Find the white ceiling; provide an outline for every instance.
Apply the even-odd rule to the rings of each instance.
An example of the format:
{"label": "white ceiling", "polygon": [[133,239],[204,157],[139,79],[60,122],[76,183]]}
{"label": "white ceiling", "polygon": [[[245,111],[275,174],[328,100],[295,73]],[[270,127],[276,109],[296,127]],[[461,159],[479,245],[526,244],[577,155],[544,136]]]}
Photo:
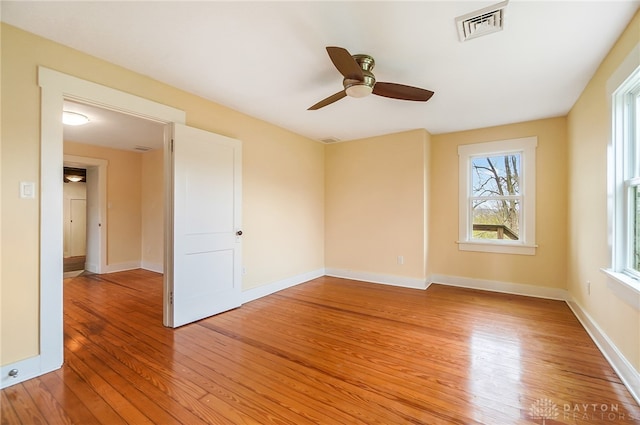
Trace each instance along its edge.
{"label": "white ceiling", "polygon": [[64,125],[64,140],[82,143],[86,143],[109,147],[114,149],[143,151],[163,148],[165,124],[132,116],[122,113],[93,106],[65,100],[63,110],[78,113],[90,118],[88,124],[77,126]]}
{"label": "white ceiling", "polygon": [[[498,1],[365,2],[361,1],[235,2],[198,1],[130,2],[91,1],[53,2],[1,2],[1,17],[3,21],[314,139],[335,138],[345,140],[421,128],[435,134],[564,115],[568,112],[602,60],[639,7],[640,1],[512,1],[507,5],[504,31],[462,43],[458,39],[455,18]],[[425,103],[394,100],[373,95],[362,99],[346,98],[317,111],[306,111],[309,106],[342,89],[342,78],[329,59],[325,46],[342,46],[353,54],[364,53],[374,56],[376,80],[416,86],[435,91],[433,98]]]}

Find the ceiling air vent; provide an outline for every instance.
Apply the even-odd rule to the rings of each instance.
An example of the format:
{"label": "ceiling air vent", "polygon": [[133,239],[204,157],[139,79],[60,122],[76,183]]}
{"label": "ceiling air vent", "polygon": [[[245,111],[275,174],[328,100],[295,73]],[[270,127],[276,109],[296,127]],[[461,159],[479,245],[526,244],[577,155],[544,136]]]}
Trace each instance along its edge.
{"label": "ceiling air vent", "polygon": [[335,137],[327,137],[329,138],[320,139],[320,141],[326,144],[341,142],[339,141],[341,140]]}
{"label": "ceiling air vent", "polygon": [[152,148],[151,147],[136,145],[133,149],[139,151],[144,152],[152,150]]}
{"label": "ceiling air vent", "polygon": [[456,18],[456,23],[460,40],[461,42],[489,34],[503,30],[504,20],[504,12],[509,0],[502,2]]}

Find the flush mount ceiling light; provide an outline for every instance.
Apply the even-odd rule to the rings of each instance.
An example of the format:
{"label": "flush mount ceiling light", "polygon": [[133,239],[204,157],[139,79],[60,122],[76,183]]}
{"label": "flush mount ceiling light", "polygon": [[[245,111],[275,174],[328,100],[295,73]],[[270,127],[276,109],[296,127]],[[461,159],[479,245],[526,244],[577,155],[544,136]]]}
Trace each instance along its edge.
{"label": "flush mount ceiling light", "polygon": [[348,86],[345,90],[346,94],[351,97],[357,98],[361,98],[366,96],[372,93],[373,87],[366,84],[353,84],[355,85]]}
{"label": "flush mount ceiling light", "polygon": [[76,126],[80,125],[84,125],[90,121],[88,117],[84,115],[75,112],[67,111],[63,111],[63,116],[62,118],[63,124]]}
{"label": "flush mount ceiling light", "polygon": [[63,169],[63,177],[64,175],[63,183],[75,182],[73,183],[80,182],[86,182],[86,169],[67,167],[65,166]]}

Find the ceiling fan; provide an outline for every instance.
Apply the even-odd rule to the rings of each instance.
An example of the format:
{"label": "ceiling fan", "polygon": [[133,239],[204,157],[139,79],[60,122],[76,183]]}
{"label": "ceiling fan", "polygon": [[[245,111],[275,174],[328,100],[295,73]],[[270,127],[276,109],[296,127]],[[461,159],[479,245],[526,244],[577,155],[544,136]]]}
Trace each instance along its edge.
{"label": "ceiling fan", "polygon": [[371,56],[362,54],[352,55],[344,48],[330,46],[325,48],[335,67],[344,77],[343,82],[344,90],[336,93],[311,106],[307,110],[316,110],[335,102],[347,96],[358,98],[367,96],[372,93],[376,95],[397,99],[425,102],[433,96],[434,92],[429,90],[395,83],[383,82],[377,82],[372,72],[376,62]]}

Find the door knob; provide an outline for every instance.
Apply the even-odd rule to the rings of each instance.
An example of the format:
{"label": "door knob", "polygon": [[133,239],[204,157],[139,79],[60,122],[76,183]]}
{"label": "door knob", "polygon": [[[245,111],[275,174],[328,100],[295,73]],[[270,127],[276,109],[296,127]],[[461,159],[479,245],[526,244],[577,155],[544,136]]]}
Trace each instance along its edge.
{"label": "door knob", "polygon": [[238,230],[236,233],[237,236],[241,236],[243,234],[242,230]]}

